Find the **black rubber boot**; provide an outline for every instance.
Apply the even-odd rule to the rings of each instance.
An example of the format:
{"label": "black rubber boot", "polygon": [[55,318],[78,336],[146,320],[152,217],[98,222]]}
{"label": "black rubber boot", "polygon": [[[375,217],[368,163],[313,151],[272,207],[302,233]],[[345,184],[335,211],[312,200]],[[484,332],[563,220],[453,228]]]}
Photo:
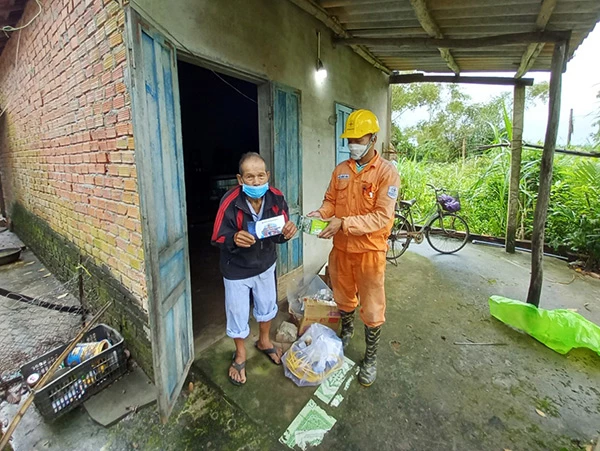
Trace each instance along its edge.
{"label": "black rubber boot", "polygon": [[345,350],[354,334],[354,317],[355,311],[349,312],[340,311],[342,327],[340,336],[343,346]]}
{"label": "black rubber boot", "polygon": [[365,337],[366,347],[365,356],[361,365],[360,371],[358,375],[358,379],[360,384],[367,387],[373,384],[376,378],[377,349],[378,349],[380,338],[381,326],[370,328],[365,325]]}

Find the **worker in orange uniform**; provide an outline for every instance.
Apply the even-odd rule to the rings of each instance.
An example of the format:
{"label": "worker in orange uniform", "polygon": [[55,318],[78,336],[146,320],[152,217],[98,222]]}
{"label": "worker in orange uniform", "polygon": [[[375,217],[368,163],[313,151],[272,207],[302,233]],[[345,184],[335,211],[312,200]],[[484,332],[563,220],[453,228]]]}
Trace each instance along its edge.
{"label": "worker in orange uniform", "polygon": [[385,321],[386,302],[384,284],[386,263],[387,241],[393,224],[396,200],[400,182],[397,168],[390,162],[382,158],[376,151],[377,133],[380,129],[377,118],[371,111],[362,109],[353,112],[347,119],[345,131],[340,138],[347,138],[352,158],[339,164],[335,169],[321,207],[307,216],[322,218],[330,223],[318,237],[326,239],[333,237],[333,248],[329,256],[329,271],[335,299],[342,316],[341,338],[345,349],[354,333],[354,316],[356,308],[360,303],[360,315],[365,325],[366,350],[358,377],[360,383],[368,387],[376,380],[376,357],[382,325]]}

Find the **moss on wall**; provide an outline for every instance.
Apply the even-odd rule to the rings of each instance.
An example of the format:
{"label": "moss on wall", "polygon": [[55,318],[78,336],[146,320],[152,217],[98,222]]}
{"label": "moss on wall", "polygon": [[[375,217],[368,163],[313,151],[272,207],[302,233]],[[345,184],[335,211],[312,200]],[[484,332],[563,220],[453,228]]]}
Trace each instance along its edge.
{"label": "moss on wall", "polygon": [[[153,377],[151,344],[148,336],[149,332],[148,316],[140,306],[139,301],[118,282],[106,267],[100,267],[88,260],[76,246],[50,228],[48,224],[30,212],[19,203],[13,203],[11,218],[14,230],[22,240],[60,281],[65,282],[72,279],[76,274],[81,274],[78,292],[72,294],[80,298],[84,307],[92,312],[97,310],[107,302],[112,301],[112,305],[101,320],[118,330],[123,336],[128,347],[136,361],[150,377]],[[80,269],[80,263],[84,266],[88,273]]]}

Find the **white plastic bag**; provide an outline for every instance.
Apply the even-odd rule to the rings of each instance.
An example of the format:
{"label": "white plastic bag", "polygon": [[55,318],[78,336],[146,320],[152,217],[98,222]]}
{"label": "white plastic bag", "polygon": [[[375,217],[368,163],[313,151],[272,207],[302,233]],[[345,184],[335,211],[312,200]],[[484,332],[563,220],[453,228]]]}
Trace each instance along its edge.
{"label": "white plastic bag", "polygon": [[305,333],[301,336],[283,356],[283,364],[286,377],[290,378],[297,386],[314,386],[318,385],[334,372],[342,366],[344,358],[342,343],[333,330],[323,325],[316,323],[309,326]]}
{"label": "white plastic bag", "polygon": [[290,313],[299,321],[304,315],[304,298],[310,298],[329,305],[335,305],[333,298],[333,292],[323,281],[318,275],[305,276],[300,279],[292,279],[288,285],[287,290],[287,295]]}

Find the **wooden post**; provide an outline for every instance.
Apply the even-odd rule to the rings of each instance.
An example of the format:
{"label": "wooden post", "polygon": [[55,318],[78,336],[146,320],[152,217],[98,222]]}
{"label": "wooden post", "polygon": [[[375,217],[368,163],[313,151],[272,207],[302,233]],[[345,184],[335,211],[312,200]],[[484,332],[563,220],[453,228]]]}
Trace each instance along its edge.
{"label": "wooden post", "polygon": [[550,195],[553,161],[558,129],[561,98],[561,82],[566,54],[567,42],[555,44],[551,67],[551,76],[549,90],[549,113],[544,145],[541,162],[539,188],[534,217],[532,240],[532,263],[530,284],[527,299],[528,303],[539,306],[541,292],[543,280],[543,269],[542,264],[544,241],[544,232]]}
{"label": "wooden post", "polygon": [[4,200],[4,196],[2,184],[2,179],[0,176],[0,216],[2,216],[6,218],[6,213]]}
{"label": "wooden post", "polygon": [[511,144],[511,162],[509,192],[505,248],[507,253],[514,253],[516,245],[516,233],[518,220],[520,175],[522,151],[522,143],[525,103],[525,86],[517,84],[514,88],[513,115],[513,134]]}
{"label": "wooden post", "polygon": [[568,130],[567,147],[569,147],[571,143],[572,135],[574,131],[574,130],[573,109],[571,107],[570,112],[569,119]]}

